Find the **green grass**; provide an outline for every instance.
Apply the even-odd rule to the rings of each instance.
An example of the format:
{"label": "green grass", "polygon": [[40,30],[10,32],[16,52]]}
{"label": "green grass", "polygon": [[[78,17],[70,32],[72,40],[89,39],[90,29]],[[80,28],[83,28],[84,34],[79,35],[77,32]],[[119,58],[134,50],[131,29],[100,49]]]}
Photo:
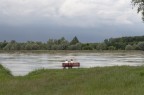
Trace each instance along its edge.
{"label": "green grass", "polygon": [[15,77],[11,76],[11,74],[1,66],[0,67],[0,95],[143,95],[144,91],[144,67],[133,67],[125,66],[117,67],[119,66],[111,67],[105,67],[99,68],[101,67],[87,69],[83,69],[55,70],[40,70],[32,72],[29,75],[21,77]]}

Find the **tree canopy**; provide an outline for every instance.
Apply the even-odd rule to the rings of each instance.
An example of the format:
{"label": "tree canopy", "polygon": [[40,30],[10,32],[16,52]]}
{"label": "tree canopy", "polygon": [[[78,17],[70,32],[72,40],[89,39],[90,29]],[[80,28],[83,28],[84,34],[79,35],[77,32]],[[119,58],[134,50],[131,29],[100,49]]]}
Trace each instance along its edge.
{"label": "tree canopy", "polygon": [[79,43],[79,41],[77,37],[75,36],[70,43],[72,45]]}
{"label": "tree canopy", "polygon": [[132,4],[133,6],[137,6],[137,11],[138,13],[142,13],[142,19],[144,22],[144,0],[132,0]]}
{"label": "tree canopy", "polygon": [[84,43],[80,42],[76,36],[70,41],[67,40],[63,37],[59,39],[49,39],[46,43],[44,42],[36,42],[32,41],[22,42],[18,42],[14,40],[13,40],[9,42],[6,41],[0,42],[0,50],[7,50],[5,51],[12,50],[143,50],[144,52],[144,36],[140,36],[126,37],[115,38],[105,39],[103,42],[99,43]]}

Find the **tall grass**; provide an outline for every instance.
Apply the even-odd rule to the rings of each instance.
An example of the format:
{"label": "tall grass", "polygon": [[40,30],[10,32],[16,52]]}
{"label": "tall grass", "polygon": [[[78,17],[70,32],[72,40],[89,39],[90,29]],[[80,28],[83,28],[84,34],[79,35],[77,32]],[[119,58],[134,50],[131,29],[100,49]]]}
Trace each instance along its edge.
{"label": "tall grass", "polygon": [[[4,74],[3,76],[0,77],[0,95],[143,95],[144,91],[144,67],[130,67],[126,66],[116,67],[118,66],[112,67],[107,67],[99,68],[101,67],[86,69],[79,69],[59,70],[40,70],[32,72],[28,75],[23,77],[11,77],[9,73],[5,73],[8,72],[2,68],[4,67],[0,66],[0,74]],[[6,78],[5,80],[1,79],[5,76]],[[10,77],[6,77],[7,76],[9,76]]]}
{"label": "tall grass", "polygon": [[0,66],[0,79],[7,77],[8,77],[12,76],[9,70],[8,70],[1,65]]}

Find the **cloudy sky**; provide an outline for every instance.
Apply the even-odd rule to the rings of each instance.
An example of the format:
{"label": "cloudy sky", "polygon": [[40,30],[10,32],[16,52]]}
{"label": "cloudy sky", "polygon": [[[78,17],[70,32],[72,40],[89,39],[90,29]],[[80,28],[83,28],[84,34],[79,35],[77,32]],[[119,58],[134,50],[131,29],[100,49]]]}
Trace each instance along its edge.
{"label": "cloudy sky", "polygon": [[115,37],[130,36],[135,36],[144,35],[144,23],[142,22],[140,14],[137,14],[136,9],[132,9],[131,2],[131,0],[0,0],[0,41],[7,40],[26,41],[30,40],[35,41],[46,41],[50,38],[59,38],[64,37],[69,40],[70,40],[75,36],[77,36],[81,42],[100,42],[107,38]]}

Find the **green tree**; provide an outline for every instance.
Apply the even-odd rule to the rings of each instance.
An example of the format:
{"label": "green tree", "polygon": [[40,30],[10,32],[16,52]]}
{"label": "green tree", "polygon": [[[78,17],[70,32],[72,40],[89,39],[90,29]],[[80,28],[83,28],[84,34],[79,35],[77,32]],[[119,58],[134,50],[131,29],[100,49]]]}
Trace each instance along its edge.
{"label": "green tree", "polygon": [[59,45],[52,45],[51,49],[54,50],[58,50],[59,49]]}
{"label": "green tree", "polygon": [[54,40],[53,39],[49,39],[47,42],[47,48],[48,50],[52,50],[52,45],[54,45]]}
{"label": "green tree", "polygon": [[108,47],[110,44],[108,39],[105,39],[104,42]]}
{"label": "green tree", "polygon": [[110,46],[109,45],[108,50],[114,50],[117,49],[113,46]]}
{"label": "green tree", "polygon": [[82,43],[78,43],[74,45],[69,45],[68,48],[68,50],[81,50],[82,45],[80,44]]}
{"label": "green tree", "polygon": [[131,45],[126,45],[125,50],[134,50],[134,47]]}
{"label": "green tree", "polygon": [[59,44],[58,49],[61,50],[66,50],[68,47],[69,46],[69,42],[63,37],[62,38],[58,40]]}
{"label": "green tree", "polygon": [[37,43],[33,43],[32,46],[32,50],[39,50],[40,48],[38,44]]}
{"label": "green tree", "polygon": [[132,2],[133,6],[137,6],[137,12],[140,13],[141,11],[142,17],[143,22],[144,20],[144,0],[132,0]]}
{"label": "green tree", "polygon": [[46,50],[47,48],[47,47],[46,43],[42,43],[40,40],[39,42],[35,42],[38,46],[40,50]]}
{"label": "green tree", "polygon": [[13,40],[7,44],[3,49],[6,50],[18,50],[18,44],[17,46],[18,43],[14,40]]}
{"label": "green tree", "polygon": [[140,50],[139,46],[136,44],[133,45],[134,50]]}
{"label": "green tree", "polygon": [[92,44],[86,43],[88,44],[83,44],[82,46],[82,50],[93,50],[94,48]]}
{"label": "green tree", "polygon": [[142,50],[144,50],[144,42],[139,42],[138,45],[138,47]]}
{"label": "green tree", "polygon": [[2,43],[1,41],[0,47],[1,49],[5,49],[4,48],[8,43],[5,39]]}
{"label": "green tree", "polygon": [[104,43],[99,43],[97,46],[97,50],[107,50],[107,45]]}
{"label": "green tree", "polygon": [[71,45],[75,45],[75,44],[79,43],[79,41],[77,37],[75,36],[70,43]]}
{"label": "green tree", "polygon": [[40,48],[40,47],[36,42],[28,41],[25,46],[25,49],[28,50],[39,50]]}

